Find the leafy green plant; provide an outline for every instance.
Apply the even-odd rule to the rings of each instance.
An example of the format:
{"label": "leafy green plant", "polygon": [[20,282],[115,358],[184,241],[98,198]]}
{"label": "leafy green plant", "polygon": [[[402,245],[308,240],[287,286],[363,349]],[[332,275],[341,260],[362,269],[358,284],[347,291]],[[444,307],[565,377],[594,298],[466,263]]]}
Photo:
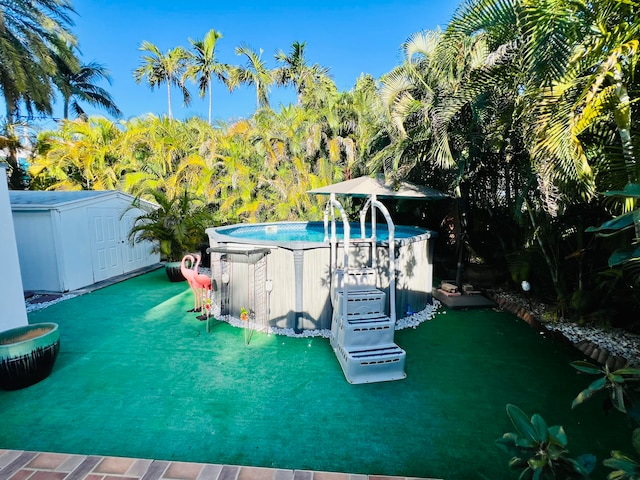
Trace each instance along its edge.
{"label": "leafy green plant", "polygon": [[205,228],[213,225],[211,213],[205,204],[192,195],[185,191],[170,198],[164,192],[157,190],[146,191],[159,208],[149,209],[142,205],[138,198],[134,201],[132,207],[148,210],[136,218],[128,238],[133,243],[143,241],[157,241],[155,252],[160,252],[162,259],[171,262],[179,261],[186,253],[196,250],[203,238]]}
{"label": "leafy green plant", "polygon": [[[612,253],[609,259],[609,266],[614,267],[640,258],[640,208],[635,208],[604,223],[597,227],[589,227],[585,231],[595,233],[599,236],[604,237],[615,235],[634,229],[635,237],[631,244]],[[606,196],[624,198],[629,205],[640,200],[640,184],[636,183],[628,183],[622,191],[608,191],[603,194]]]}
{"label": "leafy green plant", "polygon": [[[640,480],[640,463],[630,457],[619,451],[611,451],[611,458],[604,460],[603,464],[608,467],[614,470],[606,477],[610,480]],[[638,433],[640,433],[640,429],[636,429],[634,433],[634,446],[636,453],[640,455],[640,442]]]}
{"label": "leafy green plant", "polygon": [[[636,460],[625,454],[619,451],[611,451],[611,458],[604,460],[604,465],[614,470],[608,477],[609,480],[640,480],[640,463]],[[632,437],[632,444],[637,454],[640,455],[640,427],[634,430]]]}
{"label": "leafy green plant", "polygon": [[523,470],[518,479],[552,479],[556,478],[567,479],[586,479],[595,466],[595,457],[588,453],[575,459],[568,457],[567,436],[562,426],[554,426],[548,427],[546,422],[539,414],[535,414],[530,418],[517,406],[508,404],[506,408],[507,414],[517,432],[504,433],[503,437],[496,440],[498,447],[512,456],[508,466],[514,469]]}
{"label": "leafy green plant", "polygon": [[609,410],[613,408],[628,415],[640,425],[640,411],[637,410],[640,406],[640,391],[637,384],[640,380],[640,369],[636,368],[625,367],[611,372],[606,364],[602,367],[597,366],[585,361],[575,361],[570,364],[580,372],[593,375],[601,375],[599,379],[594,380],[590,385],[579,393],[572,403],[572,409],[581,404],[601,391],[609,391],[609,396],[605,401],[605,409]]}
{"label": "leafy green plant", "polygon": [[[614,408],[640,424],[640,390],[637,383],[640,379],[640,369],[636,368],[625,367],[611,372],[606,365],[601,368],[586,361],[575,361],[570,364],[579,371],[583,373],[602,376],[594,381],[585,389],[581,391],[571,404],[573,408],[591,398],[598,392],[608,390],[610,395],[605,401],[605,411]],[[640,480],[640,462],[618,450],[612,450],[610,458],[603,461],[604,465],[614,470],[608,476],[608,480]],[[640,428],[636,428],[632,435],[632,444],[636,452],[640,456]]]}

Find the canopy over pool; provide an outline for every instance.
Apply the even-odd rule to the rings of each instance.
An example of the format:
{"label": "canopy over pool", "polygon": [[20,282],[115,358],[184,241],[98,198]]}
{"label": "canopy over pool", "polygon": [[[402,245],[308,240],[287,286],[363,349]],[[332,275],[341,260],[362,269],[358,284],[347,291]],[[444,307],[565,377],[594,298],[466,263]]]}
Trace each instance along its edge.
{"label": "canopy over pool", "polygon": [[447,195],[433,188],[404,181],[396,183],[387,182],[383,177],[379,176],[372,177],[366,176],[356,178],[319,188],[308,191],[309,194],[324,195],[336,194],[354,197],[368,197],[373,195],[383,198],[410,198],[428,200],[436,200],[448,198]]}

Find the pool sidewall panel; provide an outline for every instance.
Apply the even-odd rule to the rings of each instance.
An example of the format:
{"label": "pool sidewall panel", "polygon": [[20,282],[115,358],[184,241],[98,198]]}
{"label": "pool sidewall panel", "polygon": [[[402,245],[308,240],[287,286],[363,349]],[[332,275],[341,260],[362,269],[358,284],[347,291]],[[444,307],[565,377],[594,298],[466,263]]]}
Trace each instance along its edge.
{"label": "pool sidewall panel", "polygon": [[[328,244],[315,243],[312,249],[306,244],[299,242],[290,248],[270,244],[271,252],[267,257],[267,279],[272,281],[272,291],[267,295],[268,321],[270,327],[299,330],[331,329],[332,309],[330,298],[330,249]],[[404,318],[408,312],[416,312],[425,308],[431,301],[433,267],[432,262],[432,248],[429,233],[407,240],[396,240],[396,318]],[[389,298],[388,248],[386,242],[377,245],[378,286],[387,296],[387,314]],[[367,266],[371,249],[363,245],[354,245],[350,250],[350,267]],[[238,287],[238,292],[231,292],[231,312],[238,312],[248,294],[247,289]],[[208,229],[211,246],[238,245],[249,247],[251,243],[217,241],[215,229]],[[342,253],[338,254],[338,264],[342,264]],[[256,248],[265,248],[266,244],[255,244]]]}
{"label": "pool sidewall panel", "polygon": [[[291,250],[276,247],[268,257],[268,277],[273,280],[273,289],[270,300],[270,326],[278,328],[291,328],[298,330],[330,329],[331,324],[331,315],[332,311],[329,296],[329,249],[325,247],[305,250]],[[302,277],[301,282],[296,278],[295,265],[297,255],[301,255],[302,267]],[[302,303],[300,312],[296,304],[296,296],[301,291]]]}
{"label": "pool sidewall panel", "polygon": [[332,309],[330,298],[330,284],[329,265],[330,249],[327,247],[303,251],[304,258],[303,265],[303,296],[305,319],[303,326],[304,329],[331,329]]}
{"label": "pool sidewall panel", "polygon": [[269,298],[270,316],[269,324],[273,327],[280,328],[294,328],[296,318],[295,311],[295,295],[296,281],[294,271],[293,251],[280,248],[273,248],[267,259],[267,276],[272,280],[273,288]]}

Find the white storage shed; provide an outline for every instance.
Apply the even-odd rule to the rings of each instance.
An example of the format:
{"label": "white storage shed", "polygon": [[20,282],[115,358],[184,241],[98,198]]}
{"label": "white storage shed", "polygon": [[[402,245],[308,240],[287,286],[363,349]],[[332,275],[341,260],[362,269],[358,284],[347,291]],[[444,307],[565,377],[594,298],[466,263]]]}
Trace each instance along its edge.
{"label": "white storage shed", "polygon": [[9,194],[24,290],[62,292],[79,289],[110,278],[159,263],[159,253],[151,253],[153,244],[147,241],[133,245],[127,239],[134,220],[142,211],[136,209],[129,209],[135,197],[118,191],[10,191]]}

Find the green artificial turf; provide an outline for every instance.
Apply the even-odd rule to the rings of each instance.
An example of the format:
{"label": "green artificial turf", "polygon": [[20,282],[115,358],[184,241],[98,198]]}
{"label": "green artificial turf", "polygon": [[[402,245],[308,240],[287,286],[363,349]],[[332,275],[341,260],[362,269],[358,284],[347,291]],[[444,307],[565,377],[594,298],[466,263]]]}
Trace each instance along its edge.
{"label": "green artificial turf", "polygon": [[600,464],[612,449],[629,450],[631,430],[620,415],[604,416],[598,398],[571,411],[571,399],[594,378],[577,374],[567,362],[580,358],[576,350],[545,338],[511,314],[489,310],[456,311],[441,309],[434,319],[415,328],[396,332],[396,342],[407,351],[406,380],[353,386],[346,381],[327,338],[293,338],[255,333],[247,347],[242,329],[219,323],[207,334],[203,323],[187,312],[194,300],[186,283],[170,283],[161,269],[28,314],[30,323],[50,321],[60,324],[61,350],[53,372],[47,379],[26,389],[10,392],[0,391],[0,448],[298,469],[454,479],[489,478],[518,478],[507,466],[509,458],[495,446],[494,440],[512,428],[505,412],[505,404],[514,403],[530,415],[538,412],[551,424],[563,424],[568,434],[570,454],[595,453]]}

